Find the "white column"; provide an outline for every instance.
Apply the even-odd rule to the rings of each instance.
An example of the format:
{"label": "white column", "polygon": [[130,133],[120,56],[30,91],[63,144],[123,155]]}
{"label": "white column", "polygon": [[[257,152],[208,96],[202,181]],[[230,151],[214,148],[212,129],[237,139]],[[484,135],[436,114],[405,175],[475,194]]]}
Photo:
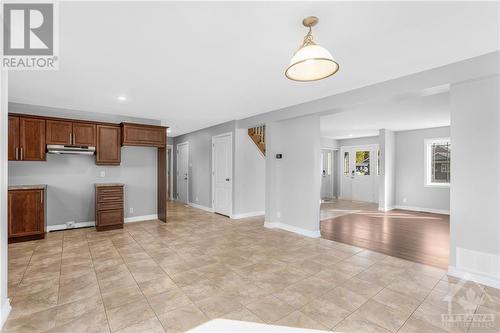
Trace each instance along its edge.
{"label": "white column", "polygon": [[453,84],[450,91],[451,105],[451,176],[450,199],[450,247],[449,274],[471,279],[500,288],[500,100],[500,77],[496,75],[476,80]]}
{"label": "white column", "polygon": [[395,182],[396,172],[395,167],[396,155],[396,145],[394,132],[386,129],[381,129],[379,132],[380,166],[379,189],[379,210],[386,211],[393,209],[395,205]]}
{"label": "white column", "polygon": [[[266,160],[266,227],[284,229],[311,237],[319,237],[320,191],[321,178],[320,169],[320,123],[319,116],[308,116],[265,125],[269,145]],[[277,159],[275,154],[282,154],[282,159]]]}
{"label": "white column", "polygon": [[7,288],[8,284],[8,266],[7,262],[8,258],[8,254],[7,203],[8,174],[7,170],[8,166],[8,79],[7,71],[1,70],[0,73],[0,330],[3,325],[11,309],[8,297],[8,292]]}

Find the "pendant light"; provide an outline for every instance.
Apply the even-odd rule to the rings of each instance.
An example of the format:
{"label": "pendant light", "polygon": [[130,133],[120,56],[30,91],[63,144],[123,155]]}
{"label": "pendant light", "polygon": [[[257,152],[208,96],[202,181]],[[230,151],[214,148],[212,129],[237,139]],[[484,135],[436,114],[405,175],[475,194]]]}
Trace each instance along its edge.
{"label": "pendant light", "polygon": [[339,67],[338,63],[335,62],[330,52],[321,46],[315,43],[312,34],[312,27],[318,23],[318,17],[311,16],[304,19],[301,24],[310,29],[306,35],[300,48],[295,52],[285,73],[287,78],[296,81],[314,81],[326,78],[334,74],[338,71]]}

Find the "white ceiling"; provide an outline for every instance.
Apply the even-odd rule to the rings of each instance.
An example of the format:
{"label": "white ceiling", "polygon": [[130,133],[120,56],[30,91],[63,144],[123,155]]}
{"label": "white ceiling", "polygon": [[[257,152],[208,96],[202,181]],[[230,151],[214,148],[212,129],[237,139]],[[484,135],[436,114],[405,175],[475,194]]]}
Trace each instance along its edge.
{"label": "white ceiling", "polygon": [[346,109],[339,113],[321,117],[320,125],[321,129],[321,136],[336,139],[342,139],[371,136],[375,136],[379,134],[379,129],[386,129],[397,131],[427,128],[446,126],[450,126],[450,109],[449,92],[426,96],[414,97],[364,105]]}
{"label": "white ceiling", "polygon": [[[172,134],[176,135],[230,120],[239,119],[327,96],[499,50],[499,2],[433,2],[200,2],[60,2],[60,67],[59,71],[11,72],[9,79],[10,101],[15,102],[148,118],[160,119],[173,128]],[[299,45],[305,33],[300,21],[307,15],[317,15],[321,20],[314,32],[317,42],[329,49],[340,65],[340,70],[335,76],[319,82],[299,83],[287,80],[283,73],[293,52]],[[120,95],[126,96],[128,101],[118,101]]]}

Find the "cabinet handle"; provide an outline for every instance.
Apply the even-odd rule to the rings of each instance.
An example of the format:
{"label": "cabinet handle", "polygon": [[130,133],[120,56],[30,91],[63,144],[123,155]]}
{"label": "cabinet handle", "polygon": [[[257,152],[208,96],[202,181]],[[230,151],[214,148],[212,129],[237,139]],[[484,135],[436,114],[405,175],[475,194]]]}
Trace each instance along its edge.
{"label": "cabinet handle", "polygon": [[16,147],[15,154],[15,160],[19,160],[19,147]]}
{"label": "cabinet handle", "polygon": [[20,150],[20,160],[23,160],[23,147],[21,147]]}
{"label": "cabinet handle", "polygon": [[69,133],[69,143],[71,146],[72,142],[72,133]]}

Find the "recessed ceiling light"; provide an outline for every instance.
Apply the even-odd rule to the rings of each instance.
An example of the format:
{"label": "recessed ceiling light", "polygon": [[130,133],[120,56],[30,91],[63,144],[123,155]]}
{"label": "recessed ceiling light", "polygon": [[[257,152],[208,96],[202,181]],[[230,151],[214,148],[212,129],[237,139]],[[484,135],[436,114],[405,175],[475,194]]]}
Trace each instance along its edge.
{"label": "recessed ceiling light", "polygon": [[123,95],[121,95],[116,98],[120,101],[126,101],[127,99],[127,97]]}

